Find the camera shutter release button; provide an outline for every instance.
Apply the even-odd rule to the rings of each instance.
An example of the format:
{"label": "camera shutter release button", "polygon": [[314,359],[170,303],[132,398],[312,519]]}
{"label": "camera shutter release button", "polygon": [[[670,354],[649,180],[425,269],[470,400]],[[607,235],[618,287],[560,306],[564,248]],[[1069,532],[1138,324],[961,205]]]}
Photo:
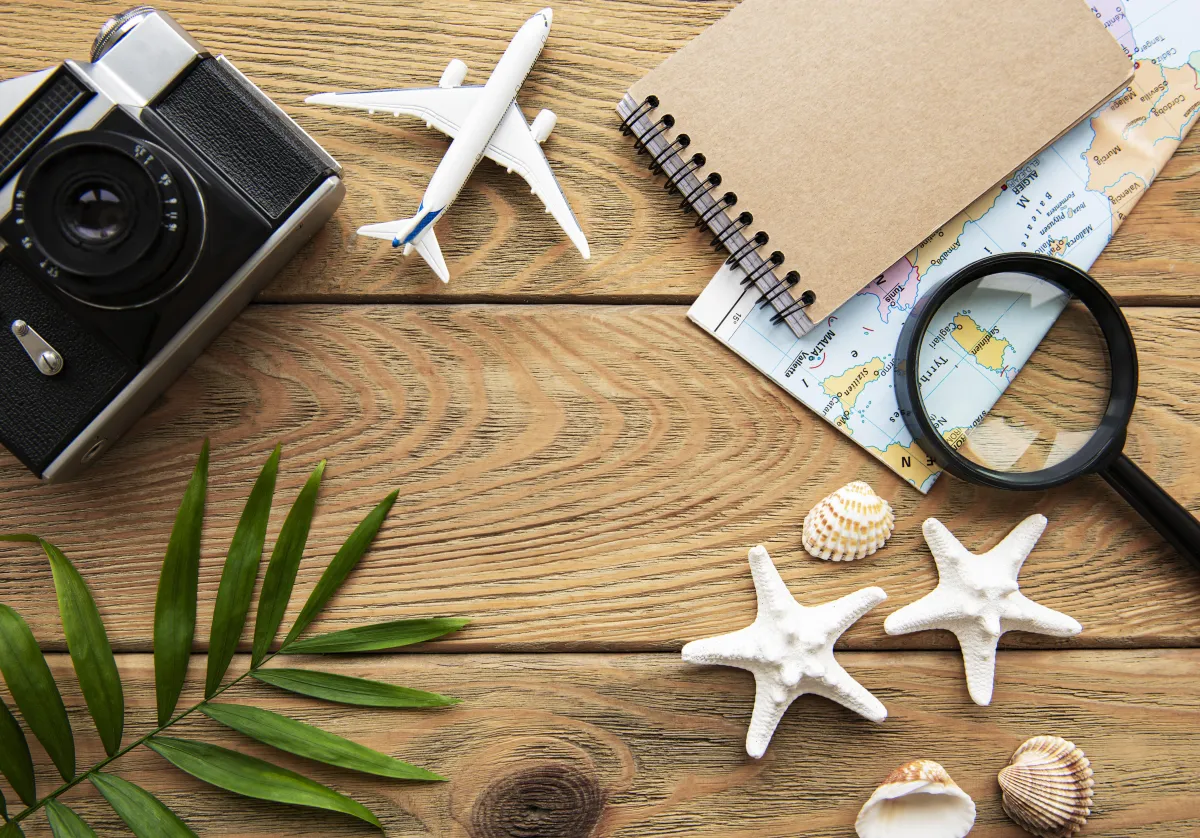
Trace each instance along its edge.
{"label": "camera shutter release button", "polygon": [[107,20],[102,26],[93,44],[91,52],[91,62],[97,62],[122,38],[136,27],[148,15],[156,13],[156,9],[147,5],[139,5],[124,11]]}
{"label": "camera shutter release button", "polygon": [[46,376],[54,376],[64,368],[64,360],[60,353],[40,336],[37,332],[24,321],[17,319],[12,322],[11,330],[39,371]]}

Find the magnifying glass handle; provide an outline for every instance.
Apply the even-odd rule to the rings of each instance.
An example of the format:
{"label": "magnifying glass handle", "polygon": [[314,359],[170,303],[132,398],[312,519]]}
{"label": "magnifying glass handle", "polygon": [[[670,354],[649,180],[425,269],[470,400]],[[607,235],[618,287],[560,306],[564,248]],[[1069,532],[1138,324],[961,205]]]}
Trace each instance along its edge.
{"label": "magnifying glass handle", "polygon": [[1123,453],[1100,474],[1116,491],[1183,556],[1200,568],[1200,522],[1127,457]]}

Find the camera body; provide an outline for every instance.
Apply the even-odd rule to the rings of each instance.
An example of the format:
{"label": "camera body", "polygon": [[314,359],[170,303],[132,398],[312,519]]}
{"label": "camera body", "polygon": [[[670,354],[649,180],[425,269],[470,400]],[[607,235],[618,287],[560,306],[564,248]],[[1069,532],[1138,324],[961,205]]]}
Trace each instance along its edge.
{"label": "camera body", "polygon": [[223,57],[213,57],[167,14],[139,6],[108,21],[94,45],[91,62],[68,61],[47,70],[0,83],[0,411],[0,442],[31,470],[48,481],[69,478],[107,449],[185,369],[332,214],[344,195],[340,165]]}

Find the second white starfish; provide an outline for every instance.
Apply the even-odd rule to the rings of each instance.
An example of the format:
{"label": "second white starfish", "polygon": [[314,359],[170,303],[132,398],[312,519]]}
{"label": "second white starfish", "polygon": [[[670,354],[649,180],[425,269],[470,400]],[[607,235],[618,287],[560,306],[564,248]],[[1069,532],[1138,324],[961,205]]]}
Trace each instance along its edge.
{"label": "second white starfish", "polygon": [[1082,632],[1082,626],[1073,618],[1032,601],[1020,593],[1017,580],[1020,569],[1047,526],[1047,518],[1034,514],[1014,528],[996,547],[981,556],[972,555],[937,519],[929,518],[923,523],[923,533],[935,560],[940,584],[930,594],[890,615],[885,621],[885,630],[890,636],[932,629],[944,629],[955,633],[962,651],[970,697],[979,705],[990,705],[993,693],[997,645],[1001,635],[1012,629],[1059,637],[1073,636]]}
{"label": "second white starfish", "polygon": [[764,547],[758,545],[748,552],[758,603],[756,622],[738,632],[688,643],[681,652],[685,662],[722,665],[745,669],[755,675],[756,697],[746,743],[747,752],[752,758],[762,757],[782,716],[795,699],[810,692],[834,701],[877,723],[888,716],[885,706],[853,678],[834,660],[833,645],[839,636],[870,609],[887,598],[881,587],[865,588],[840,599],[814,607],[804,607],[795,600],[784,583]]}

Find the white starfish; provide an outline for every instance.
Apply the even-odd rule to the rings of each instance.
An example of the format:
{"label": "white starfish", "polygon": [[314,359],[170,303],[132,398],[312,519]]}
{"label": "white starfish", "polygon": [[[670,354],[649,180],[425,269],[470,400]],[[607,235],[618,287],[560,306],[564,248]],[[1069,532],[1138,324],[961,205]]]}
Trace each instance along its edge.
{"label": "white starfish", "polygon": [[939,575],[939,584],[930,594],[890,615],[885,621],[885,630],[890,636],[932,629],[950,630],[957,638],[963,655],[969,694],[976,704],[987,706],[993,695],[997,643],[1004,632],[1018,630],[1060,637],[1074,636],[1083,629],[1075,619],[1034,602],[1020,593],[1017,578],[1023,563],[1038,541],[1047,524],[1047,519],[1039,514],[1025,519],[996,546],[981,556],[972,555],[937,519],[929,518],[923,523],[923,534],[933,554]]}
{"label": "white starfish", "polygon": [[685,662],[724,665],[747,670],[755,675],[756,698],[746,742],[747,754],[758,759],[764,754],[778,723],[791,703],[800,696],[811,692],[834,701],[871,720],[879,723],[887,717],[886,707],[854,679],[834,660],[833,644],[844,631],[887,596],[879,586],[863,589],[837,600],[814,607],[803,607],[792,597],[763,546],[752,547],[748,556],[758,600],[757,620],[738,632],[688,643],[681,652]]}

